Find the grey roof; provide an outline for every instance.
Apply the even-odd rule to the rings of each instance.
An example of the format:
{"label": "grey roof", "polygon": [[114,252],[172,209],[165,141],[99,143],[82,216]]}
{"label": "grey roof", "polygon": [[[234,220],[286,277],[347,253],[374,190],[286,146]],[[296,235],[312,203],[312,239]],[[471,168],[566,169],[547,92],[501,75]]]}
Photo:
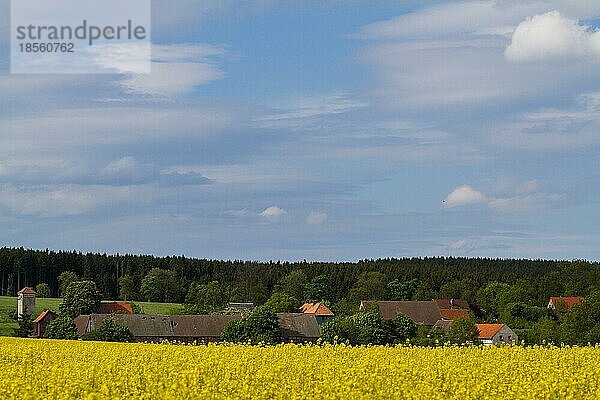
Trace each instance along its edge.
{"label": "grey roof", "polygon": [[241,315],[179,315],[179,316],[170,316],[173,333],[171,334],[176,337],[210,337],[219,338],[226,323],[232,320],[241,320]]}
{"label": "grey roof", "polygon": [[446,331],[448,331],[453,321],[449,320],[438,320],[433,326],[432,328],[441,328]]}
{"label": "grey roof", "polygon": [[123,314],[93,314],[78,316],[75,320],[78,336],[81,336],[98,328],[104,320],[111,318],[119,324],[127,326],[135,337],[158,337],[162,338],[172,336],[172,330],[169,316],[159,315],[153,315],[137,314],[133,315]]}
{"label": "grey roof", "polygon": [[315,339],[320,337],[320,329],[314,314],[292,313],[278,313],[279,323],[282,335],[284,339],[289,338],[298,338]]}
{"label": "grey roof", "polygon": [[432,326],[439,320],[443,318],[435,301],[361,301],[361,309],[367,309],[374,306],[378,307],[381,314],[384,319],[393,319],[400,314],[404,314],[410,317],[414,323],[428,326]]}

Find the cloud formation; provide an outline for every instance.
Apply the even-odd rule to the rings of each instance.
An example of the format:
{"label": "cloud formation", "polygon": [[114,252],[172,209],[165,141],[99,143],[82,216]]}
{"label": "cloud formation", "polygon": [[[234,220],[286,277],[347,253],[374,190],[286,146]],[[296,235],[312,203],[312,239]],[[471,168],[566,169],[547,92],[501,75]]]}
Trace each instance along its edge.
{"label": "cloud formation", "polygon": [[312,225],[316,225],[321,224],[327,220],[328,216],[326,213],[315,211],[310,211],[310,212],[306,220],[307,223]]}
{"label": "cloud formation", "polygon": [[505,52],[506,59],[513,62],[523,62],[570,57],[568,58],[591,57],[596,58],[600,56],[600,32],[595,31],[588,26],[580,24],[576,21],[563,16],[555,10],[531,17],[520,23],[514,31],[511,41]]}
{"label": "cloud formation", "polygon": [[444,201],[445,207],[450,208],[468,205],[481,204],[486,202],[486,197],[481,193],[477,191],[468,185],[464,185],[454,189],[446,198]]}
{"label": "cloud formation", "polygon": [[260,213],[260,215],[268,220],[276,220],[283,216],[287,212],[281,208],[277,206],[270,206]]}

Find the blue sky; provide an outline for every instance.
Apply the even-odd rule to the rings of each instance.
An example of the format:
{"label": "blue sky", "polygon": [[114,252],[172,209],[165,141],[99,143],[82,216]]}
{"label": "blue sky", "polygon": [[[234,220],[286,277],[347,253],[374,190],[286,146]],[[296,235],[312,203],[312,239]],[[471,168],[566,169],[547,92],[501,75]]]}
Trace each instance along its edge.
{"label": "blue sky", "polygon": [[600,95],[600,3],[589,1],[403,1],[259,1],[253,2],[184,0],[152,3],[153,62],[151,75],[10,75],[8,0],[0,0],[0,245],[126,253],[177,254],[218,259],[343,260],[411,256],[469,256],[600,260],[599,205]]}

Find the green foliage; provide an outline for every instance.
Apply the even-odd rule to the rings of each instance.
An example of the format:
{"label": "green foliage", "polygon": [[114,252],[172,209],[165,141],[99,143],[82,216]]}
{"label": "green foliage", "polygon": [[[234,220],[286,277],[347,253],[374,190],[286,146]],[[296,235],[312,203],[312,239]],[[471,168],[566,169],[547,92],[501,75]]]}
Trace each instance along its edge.
{"label": "green foliage", "polygon": [[226,305],[228,301],[228,295],[221,284],[218,281],[214,281],[203,285],[194,282],[190,286],[185,301],[184,312],[191,311],[192,314],[209,314],[223,309]]}
{"label": "green foliage", "polygon": [[542,317],[538,322],[534,324],[528,336],[528,341],[535,344],[547,343],[558,344],[560,343],[559,330],[559,326],[557,322],[553,319],[549,317]]}
{"label": "green foliage", "polygon": [[143,312],[141,306],[136,303],[132,302],[130,302],[132,309],[133,314],[142,314]]}
{"label": "green foliage", "polygon": [[509,298],[508,294],[511,288],[508,284],[495,281],[491,281],[485,286],[478,290],[476,298],[477,300],[477,304],[485,313],[488,320],[498,319],[501,308],[504,304],[503,301]]}
{"label": "green foliage", "polygon": [[381,315],[378,311],[363,311],[365,312],[360,312],[350,317],[357,329],[358,335],[355,341],[360,344],[370,344],[379,345],[387,343],[388,339],[383,325],[383,321]]}
{"label": "green foliage", "polygon": [[250,342],[253,344],[263,343],[268,344],[273,344],[281,342],[281,336],[278,317],[270,308],[263,305],[255,308],[247,317],[241,320],[228,322],[221,333],[222,340],[229,342]]}
{"label": "green foliage", "polygon": [[388,283],[387,278],[383,273],[374,271],[364,273],[359,276],[357,281],[353,288],[350,291],[348,295],[348,299],[353,302],[358,304],[362,300],[381,300],[385,299],[387,286]]}
{"label": "green foliage", "polygon": [[410,317],[403,314],[401,314],[392,320],[384,321],[384,327],[386,339],[386,342],[392,344],[404,343],[407,339],[411,339],[417,336],[417,327]]}
{"label": "green foliage", "polygon": [[79,280],[77,274],[71,271],[64,271],[57,277],[59,284],[60,296],[63,297],[65,296],[67,289],[71,283],[72,283]]}
{"label": "green foliage", "polygon": [[460,317],[452,322],[448,331],[447,336],[450,341],[457,343],[474,342],[478,338],[479,332],[476,326],[475,321],[471,318]]}
{"label": "green foliage", "polygon": [[243,320],[232,320],[227,322],[223,329],[221,333],[221,340],[232,343],[242,343],[248,341],[248,337],[246,333],[245,324]]}
{"label": "green foliage", "polygon": [[268,308],[275,313],[286,313],[297,312],[299,307],[296,299],[289,295],[284,293],[274,292],[271,298],[263,305]]}
{"label": "green foliage", "polygon": [[421,282],[417,288],[413,297],[413,300],[418,301],[426,301],[431,300],[438,297],[438,295],[436,291],[432,289],[431,288],[427,283],[423,282]]}
{"label": "green foliage", "polygon": [[419,280],[417,278],[408,281],[402,282],[396,279],[388,283],[387,288],[387,300],[398,301],[405,301],[412,300],[420,284]]}
{"label": "green foliage", "polygon": [[119,295],[120,299],[126,301],[130,301],[138,296],[137,291],[137,286],[135,281],[133,277],[129,275],[119,278]]}
{"label": "green foliage", "polygon": [[345,343],[353,345],[358,344],[358,340],[359,332],[353,320],[347,316],[340,317],[336,317],[323,323],[321,327],[321,341],[332,344],[339,343]]}
{"label": "green foliage", "polygon": [[32,316],[27,314],[23,314],[18,320],[18,327],[13,330],[13,336],[18,337],[28,337],[33,331],[34,325]]}
{"label": "green foliage", "polygon": [[51,297],[51,291],[49,285],[45,283],[39,283],[35,288],[36,293],[36,297],[41,298],[46,298]]}
{"label": "green foliage", "polygon": [[278,283],[275,287],[275,292],[280,292],[288,295],[296,299],[297,304],[305,300],[304,295],[305,288],[308,283],[308,279],[305,273],[301,270],[294,270],[284,277]]}
{"label": "green foliage", "polygon": [[517,302],[504,305],[500,312],[500,321],[508,325],[513,328],[528,328],[541,319],[541,318],[548,317],[550,312],[547,307],[542,307],[529,305],[522,302]]}
{"label": "green foliage", "polygon": [[98,328],[86,334],[82,338],[81,340],[114,342],[132,342],[135,340],[134,336],[128,327],[117,323],[113,318],[106,318]]}
{"label": "green foliage", "polygon": [[478,284],[471,279],[467,278],[466,279],[456,280],[451,281],[442,285],[439,292],[439,298],[462,299],[466,300],[469,302],[474,302],[476,297],[476,293],[478,288]]}
{"label": "green foliage", "polygon": [[324,300],[331,300],[332,295],[331,290],[331,282],[327,276],[323,275],[319,275],[313,279],[305,286],[304,295],[305,300],[313,300],[317,301]]}
{"label": "green foliage", "polygon": [[71,283],[67,288],[62,302],[59,307],[60,313],[73,318],[83,314],[89,314],[97,312],[97,310],[100,304],[100,296],[96,284],[92,281],[77,281]]}
{"label": "green foliage", "polygon": [[45,332],[45,338],[52,339],[64,339],[73,340],[77,339],[77,334],[76,336],[77,329],[73,319],[72,319],[66,315],[60,315],[57,319],[53,320],[48,326]]}
{"label": "green foliage", "polygon": [[178,282],[176,273],[174,271],[157,268],[152,268],[141,282],[140,293],[143,298],[149,302],[179,302],[181,289]]}

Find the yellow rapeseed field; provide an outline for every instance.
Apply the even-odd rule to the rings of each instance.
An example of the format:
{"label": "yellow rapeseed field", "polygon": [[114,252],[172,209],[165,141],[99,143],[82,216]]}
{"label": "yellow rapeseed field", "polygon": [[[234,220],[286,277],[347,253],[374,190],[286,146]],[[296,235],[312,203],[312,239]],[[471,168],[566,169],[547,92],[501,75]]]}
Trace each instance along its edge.
{"label": "yellow rapeseed field", "polygon": [[313,346],[281,345],[273,347],[256,347],[237,345],[219,345],[193,346],[154,344],[127,344],[0,338],[0,399],[204,399],[217,398],[246,399],[384,399],[388,398],[459,399],[509,398],[514,399],[600,399],[600,348],[534,348],[512,347],[488,348],[473,347],[469,348],[448,347],[442,348],[379,347]]}

